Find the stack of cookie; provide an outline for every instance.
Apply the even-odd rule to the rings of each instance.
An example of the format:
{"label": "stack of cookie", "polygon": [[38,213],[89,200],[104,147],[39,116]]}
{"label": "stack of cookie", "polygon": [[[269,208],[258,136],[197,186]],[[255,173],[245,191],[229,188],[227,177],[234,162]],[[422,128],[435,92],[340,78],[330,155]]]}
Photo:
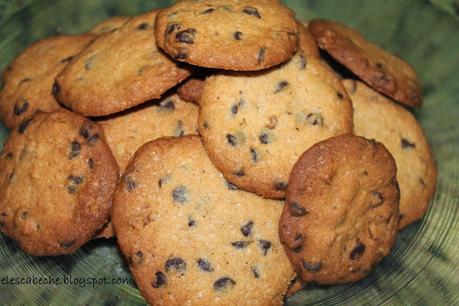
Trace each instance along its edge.
{"label": "stack of cookie", "polygon": [[[0,117],[11,130],[0,158],[0,230],[12,238],[30,255],[71,254],[93,237],[116,237],[142,295],[154,305],[280,305],[290,285],[290,294],[303,283],[312,282],[328,285],[356,281],[366,276],[381,259],[389,254],[399,229],[423,217],[436,187],[436,166],[427,141],[417,120],[402,104],[419,107],[422,101],[417,75],[408,64],[365,40],[356,31],[334,22],[316,19],[307,25],[296,21],[292,12],[275,0],[211,1],[181,1],[168,8],[133,17],[115,17],[101,23],[86,34],[54,37],[35,43],[16,58],[3,74],[4,87],[0,96]],[[342,70],[353,79],[343,80]],[[297,273],[299,283],[291,283]]]}

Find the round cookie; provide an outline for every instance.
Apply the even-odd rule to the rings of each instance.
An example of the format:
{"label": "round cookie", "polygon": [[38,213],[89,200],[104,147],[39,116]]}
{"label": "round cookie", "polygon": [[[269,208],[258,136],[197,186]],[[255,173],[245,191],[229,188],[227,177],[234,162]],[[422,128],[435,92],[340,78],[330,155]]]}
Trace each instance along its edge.
{"label": "round cookie", "polygon": [[210,1],[198,0],[194,1],[181,1],[161,11],[156,20],[155,34],[158,45],[175,59],[203,67],[242,71],[255,71],[271,67],[287,60],[293,55],[297,47],[297,26],[293,12],[276,1],[268,0],[242,0],[234,1],[218,0]]}
{"label": "round cookie", "polygon": [[415,118],[408,110],[376,92],[363,83],[351,80],[342,81],[353,101],[354,113],[354,128],[356,134],[368,138],[372,138],[383,143],[393,155],[397,165],[397,178],[400,185],[401,196],[400,203],[400,218],[399,229],[421,218],[426,212],[436,189],[437,167],[427,139],[420,125]]}
{"label": "round cookie", "polygon": [[279,241],[277,224],[283,207],[283,202],[264,199],[253,194],[238,190],[226,181],[211,163],[198,136],[186,136],[177,138],[163,138],[144,145],[138,150],[123,176],[115,194],[112,218],[119,245],[128,262],[135,281],[143,296],[153,305],[280,305],[294,272]]}
{"label": "round cookie", "polygon": [[118,178],[118,166],[104,138],[103,131],[98,125],[81,116],[62,109],[49,114],[40,112],[22,122],[8,137],[0,157],[0,230],[18,243],[22,250],[32,255],[43,256],[68,254],[73,252],[90,239],[105,223],[109,218],[112,198]]}
{"label": "round cookie", "polygon": [[373,88],[382,93],[408,106],[421,107],[422,101],[421,86],[415,71],[411,65],[407,63],[372,43],[368,42],[362,35],[355,30],[337,22],[317,19],[309,22],[309,29],[317,41],[320,48],[325,50],[335,59],[354,73]]}
{"label": "round cookie", "polygon": [[121,27],[123,25],[132,17],[124,16],[114,16],[103,21],[92,28],[89,32],[90,33],[97,35],[104,34],[102,33],[110,32]]}
{"label": "round cookie", "polygon": [[[334,136],[352,132],[352,105],[339,79],[322,64],[319,58],[311,56],[299,51],[290,61],[275,69],[256,73],[220,73],[207,78],[200,104],[199,128],[207,151],[211,160],[229,181],[244,190],[253,192],[268,198],[284,198],[290,171],[298,158],[308,147],[321,140]],[[308,50],[316,46],[312,40],[309,44],[306,36],[301,36],[299,44],[309,46]]]}
{"label": "round cookie", "polygon": [[179,98],[176,94],[172,94],[152,103],[146,104],[136,108],[103,119],[98,121],[104,130],[107,141],[118,163],[119,168],[123,173],[129,161],[134,155],[138,148],[149,141],[166,136],[180,136],[190,134],[197,134],[198,107],[194,104],[185,102]]}
{"label": "round cookie", "polygon": [[204,88],[205,81],[206,75],[202,74],[194,75],[180,85],[177,89],[177,93],[179,97],[183,100],[188,102],[192,102],[198,104]]}
{"label": "round cookie", "polygon": [[65,35],[57,36],[38,41],[26,49],[19,55],[14,60],[4,72],[3,77],[4,87],[0,94],[0,117],[6,126],[11,129],[17,126],[26,118],[38,111],[51,112],[61,108],[53,95],[52,90],[53,83],[56,76],[68,63],[70,59],[84,49],[95,36],[90,34],[85,34],[81,35]]}
{"label": "round cookie", "polygon": [[101,35],[85,50],[71,61],[67,67],[56,77],[56,95],[61,102],[73,110],[86,116],[101,116],[116,113],[153,99],[158,99],[167,90],[188,77],[190,73],[189,68],[180,67],[166,55],[157,49],[153,33],[153,26],[157,10],[132,18],[120,28]]}
{"label": "round cookie", "polygon": [[381,143],[348,134],[327,139],[314,145],[303,154],[295,165],[290,176],[286,204],[279,222],[279,235],[288,256],[298,274],[304,281],[322,284],[338,284],[360,280],[370,272],[375,264],[389,254],[398,232],[399,206],[399,192],[396,177],[396,167],[394,159]]}

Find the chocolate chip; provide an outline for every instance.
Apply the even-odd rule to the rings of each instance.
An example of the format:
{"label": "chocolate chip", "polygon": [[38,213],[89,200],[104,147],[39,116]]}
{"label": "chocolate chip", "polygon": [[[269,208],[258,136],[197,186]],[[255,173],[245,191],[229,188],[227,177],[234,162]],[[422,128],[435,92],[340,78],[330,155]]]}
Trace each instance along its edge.
{"label": "chocolate chip", "polygon": [[233,241],[235,242],[231,242],[231,245],[237,249],[243,249],[247,247],[248,245],[252,243],[252,241]]}
{"label": "chocolate chip", "polygon": [[158,180],[158,187],[161,188],[167,183],[171,180],[171,179],[170,175],[167,175]]}
{"label": "chocolate chip", "polygon": [[28,213],[29,212],[25,211],[23,213],[22,211],[20,218],[24,220],[27,218]]}
{"label": "chocolate chip", "polygon": [[160,271],[159,271],[155,273],[155,279],[152,283],[152,287],[155,288],[159,288],[163,287],[166,283],[166,277],[164,273]]}
{"label": "chocolate chip", "polygon": [[343,93],[339,92],[337,92],[337,97],[341,100],[345,99],[344,98],[344,97]]}
{"label": "chocolate chip", "polygon": [[303,265],[304,269],[310,272],[314,273],[318,272],[321,268],[322,267],[322,263],[320,261],[318,262],[308,262],[303,260]]}
{"label": "chocolate chip", "polygon": [[250,235],[251,235],[254,224],[254,222],[253,221],[249,221],[240,227],[241,231],[244,236],[247,237]]}
{"label": "chocolate chip", "polygon": [[319,125],[319,126],[323,125],[324,120],[321,114],[319,113],[309,113],[306,118],[307,122],[312,125]]}
{"label": "chocolate chip", "polygon": [[77,141],[72,141],[70,147],[70,151],[68,155],[68,157],[70,160],[73,159],[79,155],[81,150],[81,146],[79,142]]}
{"label": "chocolate chip", "polygon": [[288,185],[286,182],[282,181],[275,181],[273,185],[274,189],[279,191],[283,191],[287,189]]}
{"label": "chocolate chip", "polygon": [[52,94],[55,95],[59,93],[60,89],[60,87],[57,82],[54,82],[52,88]]}
{"label": "chocolate chip", "polygon": [[231,113],[234,115],[236,115],[238,111],[238,106],[237,104],[233,104],[231,108]]}
{"label": "chocolate chip", "polygon": [[250,150],[251,158],[253,162],[257,162],[258,156],[256,150],[254,148],[250,148]]}
{"label": "chocolate chip", "polygon": [[188,191],[186,187],[182,185],[178,185],[172,192],[172,196],[174,201],[180,203],[184,203],[188,201]]}
{"label": "chocolate chip", "polygon": [[206,129],[210,128],[209,127],[209,125],[207,121],[206,120],[203,124],[203,128]]}
{"label": "chocolate chip", "polygon": [[137,189],[137,184],[131,176],[126,176],[125,179],[125,187],[128,192],[132,192],[136,187]]}
{"label": "chocolate chip", "polygon": [[258,64],[260,64],[265,60],[266,50],[265,48],[261,48],[258,53],[257,56]]}
{"label": "chocolate chip", "polygon": [[136,28],[138,30],[146,30],[148,28],[149,24],[147,23],[143,23],[139,24]]}
{"label": "chocolate chip", "polygon": [[239,31],[235,31],[233,35],[235,40],[241,40],[243,35],[243,33]]}
{"label": "chocolate chip", "polygon": [[258,241],[258,244],[262,251],[264,257],[267,253],[271,247],[271,243],[270,241],[261,239],[261,240]]}
{"label": "chocolate chip", "polygon": [[190,227],[194,227],[196,225],[196,221],[190,217],[188,219],[188,226]]}
{"label": "chocolate chip", "polygon": [[176,40],[182,43],[189,44],[193,44],[194,42],[195,35],[197,31],[195,29],[191,28],[190,29],[184,30],[177,33],[175,37],[176,37]]}
{"label": "chocolate chip", "polygon": [[296,253],[300,253],[304,250],[304,246],[303,245],[299,245],[299,246],[293,248],[292,251]]}
{"label": "chocolate chip", "polygon": [[100,138],[99,134],[96,133],[96,134],[90,136],[87,141],[89,144],[89,145],[93,146]]}
{"label": "chocolate chip", "polygon": [[219,278],[216,282],[215,280],[213,287],[214,287],[214,290],[218,290],[218,291],[230,289],[237,283],[232,279],[228,277],[221,277],[223,278]]}
{"label": "chocolate chip", "polygon": [[12,152],[8,152],[5,156],[5,159],[8,160],[12,160],[14,156]]}
{"label": "chocolate chip", "polygon": [[132,265],[140,265],[143,261],[143,253],[139,250],[133,255],[129,257],[129,263]]}
{"label": "chocolate chip", "polygon": [[246,175],[245,170],[243,169],[241,169],[237,171],[233,174],[239,177],[242,177]]}
{"label": "chocolate chip", "polygon": [[242,12],[249,15],[254,16],[261,19],[261,16],[256,8],[252,7],[245,7]]}
{"label": "chocolate chip", "polygon": [[384,65],[382,63],[378,62],[377,61],[376,66],[377,68],[382,69],[384,68]]}
{"label": "chocolate chip", "polygon": [[274,91],[274,94],[276,94],[283,90],[283,89],[289,85],[289,82],[284,80],[282,81],[280,81],[277,85],[277,86]]}
{"label": "chocolate chip", "polygon": [[67,63],[71,61],[74,57],[75,56],[71,56],[67,57],[61,60],[60,63]]}
{"label": "chocolate chip", "polygon": [[201,258],[200,257],[197,261],[197,263],[200,269],[207,272],[213,272],[214,270],[214,269],[209,261]]}
{"label": "chocolate chip", "polygon": [[75,244],[76,241],[74,240],[70,240],[72,241],[60,242],[59,241],[60,246],[65,249],[67,249],[71,247]]}
{"label": "chocolate chip", "polygon": [[226,180],[226,185],[229,190],[238,190],[238,187],[235,185],[227,181]]}
{"label": "chocolate chip", "polygon": [[186,54],[188,53],[184,53],[183,52],[176,54],[174,57],[174,59],[181,60],[186,59],[188,55]]}
{"label": "chocolate chip", "polygon": [[260,272],[258,267],[257,266],[253,266],[252,265],[251,270],[255,278],[259,278],[260,276]]}
{"label": "chocolate chip", "polygon": [[169,24],[166,29],[166,30],[167,35],[169,35],[176,30],[179,30],[181,27],[181,25],[174,23],[173,24]]}
{"label": "chocolate chip", "polygon": [[303,250],[304,238],[303,234],[299,233],[298,232],[295,236],[294,240],[294,244],[290,246],[292,250],[296,253],[301,253]]}
{"label": "chocolate chip", "polygon": [[350,254],[350,258],[351,260],[355,260],[361,257],[365,250],[365,246],[364,244],[359,242],[354,248],[351,252]]}
{"label": "chocolate chip", "polygon": [[76,185],[78,185],[82,183],[84,179],[84,177],[77,176],[71,175],[66,178]]}
{"label": "chocolate chip", "polygon": [[93,65],[93,61],[95,57],[96,56],[91,56],[91,57],[86,60],[85,60],[84,64],[84,68],[89,71],[90,70],[91,70]]}
{"label": "chocolate chip", "polygon": [[306,57],[302,54],[299,55],[300,59],[299,64],[298,66],[300,70],[304,70],[305,69],[307,65],[307,61]]}
{"label": "chocolate chip", "polygon": [[14,115],[18,116],[26,112],[29,108],[29,102],[25,99],[22,100],[23,104],[20,106],[18,106],[17,102],[14,107]]}
{"label": "chocolate chip", "polygon": [[263,144],[268,144],[270,142],[269,137],[269,135],[265,133],[262,133],[259,137],[260,142]]}
{"label": "chocolate chip", "polygon": [[371,208],[375,208],[381,205],[384,201],[384,199],[380,192],[374,191],[371,193],[372,197],[370,201],[369,205]]}
{"label": "chocolate chip", "polygon": [[230,134],[226,134],[227,142],[232,146],[236,146],[237,144],[237,139],[234,135]]}
{"label": "chocolate chip", "polygon": [[28,118],[22,121],[19,125],[17,130],[20,134],[24,134],[25,131],[32,121],[33,119],[33,117],[29,118]]}
{"label": "chocolate chip", "polygon": [[307,209],[297,202],[292,202],[288,204],[289,206],[288,205],[290,215],[296,217],[301,217],[309,213],[308,209]]}
{"label": "chocolate chip", "polygon": [[174,270],[178,272],[184,272],[186,269],[186,263],[182,258],[178,257],[175,257],[168,259],[165,264],[165,268],[166,272],[171,272],[169,271]]}
{"label": "chocolate chip", "polygon": [[93,159],[89,158],[91,159],[88,159],[87,163],[89,168],[92,169],[94,168],[94,163]]}
{"label": "chocolate chip", "polygon": [[209,8],[205,10],[200,14],[209,14],[215,11],[215,9],[213,8]]}
{"label": "chocolate chip", "polygon": [[161,101],[159,105],[161,110],[163,110],[170,111],[168,112],[174,111],[175,107],[174,101],[171,99],[166,99],[168,100]]}
{"label": "chocolate chip", "polygon": [[401,147],[404,149],[408,149],[406,148],[412,149],[410,148],[415,148],[415,144],[411,142],[404,138],[402,138],[401,141]]}

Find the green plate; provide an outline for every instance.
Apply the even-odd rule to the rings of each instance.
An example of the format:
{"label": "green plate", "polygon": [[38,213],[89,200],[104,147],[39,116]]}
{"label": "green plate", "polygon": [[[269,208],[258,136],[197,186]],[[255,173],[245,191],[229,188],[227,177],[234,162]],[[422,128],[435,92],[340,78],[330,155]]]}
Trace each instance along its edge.
{"label": "green plate", "polygon": [[[456,14],[459,10],[458,1],[438,0],[427,1],[401,0],[345,0],[293,0],[284,2],[295,10],[299,19],[309,19],[317,16],[339,20],[357,28],[369,39],[403,57],[415,66],[423,83],[425,104],[416,114],[424,127],[431,142],[439,167],[439,176],[437,192],[429,211],[421,221],[408,227],[398,237],[396,246],[390,256],[380,263],[369,277],[356,284],[327,287],[312,287],[297,294],[287,301],[288,305],[389,304],[450,305],[459,304],[459,183],[459,130],[458,126],[459,110],[459,19]],[[68,256],[39,258],[29,256],[21,252],[10,239],[0,234],[0,304],[5,305],[100,305],[142,305],[146,303],[133,283],[126,266],[113,239],[93,241],[84,246],[76,253]],[[170,1],[111,0],[13,1],[0,0],[0,71],[4,68],[19,51],[37,39],[59,33],[76,33],[88,30],[93,25],[110,16],[121,14],[136,14],[158,7],[167,5]],[[5,284],[6,277],[19,281],[55,281],[71,277],[74,284]],[[0,127],[0,144],[4,141],[7,131]]]}

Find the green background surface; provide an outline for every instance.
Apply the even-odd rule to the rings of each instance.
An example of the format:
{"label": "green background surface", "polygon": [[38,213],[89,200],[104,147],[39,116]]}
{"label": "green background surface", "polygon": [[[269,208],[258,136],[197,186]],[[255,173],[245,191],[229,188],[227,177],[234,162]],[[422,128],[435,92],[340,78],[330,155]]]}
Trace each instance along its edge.
{"label": "green background surface", "polygon": [[[425,99],[423,108],[415,113],[425,129],[438,162],[439,176],[437,191],[430,210],[422,220],[410,226],[399,235],[396,245],[390,256],[380,263],[369,277],[355,284],[326,287],[314,286],[302,291],[288,300],[287,305],[337,305],[380,304],[459,305],[459,205],[459,161],[459,33],[459,1],[441,0],[424,1],[418,0],[340,0],[291,0],[284,2],[296,11],[298,18],[306,20],[318,16],[342,21],[358,29],[370,40],[399,55],[414,65],[422,81]],[[60,33],[74,33],[83,32],[107,17],[120,14],[131,15],[166,5],[171,1],[109,0],[15,1],[0,0],[0,70],[4,69],[13,57],[25,47],[37,39]],[[93,241],[82,247],[77,253],[67,256],[38,258],[29,256],[21,252],[10,239],[2,235],[0,239],[0,277],[52,276],[93,277],[130,277],[127,267],[124,263],[113,239]],[[133,284],[103,285],[81,287],[77,285],[46,286],[42,285],[0,285],[0,305],[82,305],[86,304],[105,305],[142,305],[146,303]],[[6,136],[7,130],[0,125],[0,145]]]}

